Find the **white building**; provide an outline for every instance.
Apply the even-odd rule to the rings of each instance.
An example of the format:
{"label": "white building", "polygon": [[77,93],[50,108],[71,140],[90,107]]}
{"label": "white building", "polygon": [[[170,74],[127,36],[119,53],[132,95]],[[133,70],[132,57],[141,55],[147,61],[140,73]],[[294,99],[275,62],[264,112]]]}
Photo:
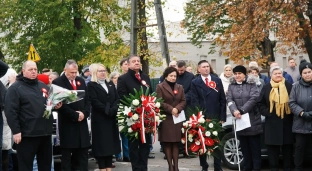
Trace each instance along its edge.
{"label": "white building", "polygon": [[[219,74],[223,72],[223,66],[228,63],[234,65],[232,61],[227,60],[227,57],[218,52],[218,49],[216,49],[216,53],[212,54],[207,54],[209,53],[212,41],[210,40],[206,40],[201,43],[202,47],[200,48],[193,45],[188,39],[190,36],[190,34],[187,34],[185,30],[180,27],[180,22],[171,22],[166,24],[166,28],[169,51],[169,53],[172,61],[173,59],[180,60],[184,60],[188,63],[194,64],[193,70],[195,73],[195,67],[200,60],[205,60],[209,61],[213,69]],[[159,44],[158,33],[154,27],[154,30],[149,30],[154,32],[155,36],[148,39],[148,42],[150,50],[161,56],[161,52]],[[275,58],[281,67],[286,68],[288,64],[288,57],[291,55],[284,55],[274,51]],[[299,64],[300,60],[303,59],[309,60],[308,55],[306,54],[301,54],[297,56],[291,56],[296,59],[296,63]],[[156,78],[160,76],[163,68],[159,67],[155,67],[151,66],[151,70],[156,71],[157,74],[155,76]]]}

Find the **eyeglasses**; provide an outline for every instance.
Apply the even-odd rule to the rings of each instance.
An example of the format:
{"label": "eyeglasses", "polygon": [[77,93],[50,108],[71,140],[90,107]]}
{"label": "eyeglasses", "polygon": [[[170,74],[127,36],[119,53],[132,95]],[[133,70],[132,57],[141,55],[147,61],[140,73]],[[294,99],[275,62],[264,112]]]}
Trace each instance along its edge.
{"label": "eyeglasses", "polygon": [[107,72],[107,70],[98,70],[98,72],[102,73]]}

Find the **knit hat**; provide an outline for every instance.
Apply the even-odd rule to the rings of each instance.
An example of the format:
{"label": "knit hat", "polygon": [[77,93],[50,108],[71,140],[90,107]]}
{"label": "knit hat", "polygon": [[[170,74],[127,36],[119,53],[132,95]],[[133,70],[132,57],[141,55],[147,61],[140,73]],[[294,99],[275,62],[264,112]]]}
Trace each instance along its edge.
{"label": "knit hat", "polygon": [[49,84],[49,76],[44,74],[38,74],[37,79],[47,85]]}
{"label": "knit hat", "polygon": [[83,67],[82,72],[83,73],[87,72],[88,70],[89,72],[89,66],[87,65]]}
{"label": "knit hat", "polygon": [[233,73],[238,72],[240,72],[244,74],[245,76],[247,72],[247,71],[245,67],[241,65],[238,65],[233,68]]}
{"label": "knit hat", "polygon": [[299,67],[299,71],[301,76],[302,75],[302,71],[306,68],[308,68],[312,69],[312,64],[308,62],[304,59],[302,60],[301,61]]}

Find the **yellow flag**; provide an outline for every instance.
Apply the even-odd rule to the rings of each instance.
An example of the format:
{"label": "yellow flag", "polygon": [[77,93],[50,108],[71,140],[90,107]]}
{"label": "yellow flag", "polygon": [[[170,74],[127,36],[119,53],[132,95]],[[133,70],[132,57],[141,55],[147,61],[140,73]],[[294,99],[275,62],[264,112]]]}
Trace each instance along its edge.
{"label": "yellow flag", "polygon": [[30,46],[28,54],[28,60],[31,60],[37,62],[41,60],[40,56],[39,55],[35,49],[36,48],[32,45],[34,44],[30,44]]}

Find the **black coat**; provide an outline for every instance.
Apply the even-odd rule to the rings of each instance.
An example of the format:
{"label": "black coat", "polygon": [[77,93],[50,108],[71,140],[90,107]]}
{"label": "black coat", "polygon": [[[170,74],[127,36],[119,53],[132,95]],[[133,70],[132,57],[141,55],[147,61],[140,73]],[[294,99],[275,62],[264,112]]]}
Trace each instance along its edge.
{"label": "black coat", "polygon": [[208,88],[200,75],[194,79],[192,80],[191,85],[190,96],[191,94],[191,103],[194,108],[199,107],[204,110],[204,115],[206,118],[213,119],[217,119],[221,121],[226,121],[226,100],[221,79],[211,74],[211,80],[215,82],[216,84],[216,92],[213,88]]}
{"label": "black coat", "polygon": [[[90,141],[88,128],[87,119],[90,114],[90,102],[88,99],[88,95],[87,90],[84,79],[79,77],[75,78],[77,90],[85,90],[85,96],[82,100],[69,104],[63,104],[61,108],[58,111],[58,119],[60,139],[60,146],[63,148],[85,148],[90,146]],[[74,90],[64,73],[63,75],[53,81],[53,84],[60,86],[69,90]],[[75,111],[80,111],[84,114],[84,118],[82,121],[78,122],[79,114]]]}
{"label": "black coat", "polygon": [[[294,143],[294,137],[292,131],[293,118],[293,114],[284,114],[284,118],[282,119],[276,115],[275,108],[274,106],[273,109],[272,113],[269,112],[270,106],[269,95],[272,88],[271,84],[269,83],[263,87],[260,95],[258,104],[260,112],[265,118],[264,135],[265,133],[265,144],[272,145],[277,145],[290,144]],[[289,96],[293,85],[285,81],[285,85],[287,89],[288,94]]]}
{"label": "black coat", "polygon": [[49,119],[44,118],[43,115],[46,107],[46,103],[47,97],[43,95],[43,92],[48,92],[49,88],[43,83],[37,80],[30,81],[26,79],[21,75],[19,75],[16,82],[10,86],[6,95],[5,108],[5,116],[6,114],[8,124],[11,129],[13,134],[21,133],[22,137],[34,137],[51,135],[53,130],[53,117],[54,116],[50,115]]}
{"label": "black coat", "polygon": [[[1,84],[0,87],[0,109],[1,107],[0,111],[3,110],[5,101],[6,90],[5,85],[3,85],[2,81],[0,84]],[[8,68],[9,68],[7,64],[0,60],[0,78],[4,76],[7,72]]]}
{"label": "black coat", "polygon": [[[106,91],[101,85],[95,82],[88,82],[88,89],[89,99],[91,103],[91,117],[92,139],[92,147],[93,155],[97,157],[102,156],[111,156],[120,152],[121,150],[119,136],[119,132],[117,124],[117,120],[116,118],[118,107],[118,95],[115,87],[111,84],[106,83],[108,90],[108,94]],[[109,112],[106,114],[105,110],[108,104],[109,108]]]}
{"label": "black coat", "polygon": [[135,71],[129,69],[128,72],[122,75],[118,78],[117,89],[119,97],[119,98],[123,99],[123,96],[129,96],[129,94],[134,94],[134,90],[135,88],[138,92],[139,91],[141,86],[143,87],[144,93],[145,93],[148,85],[149,89],[149,93],[153,92],[152,91],[151,82],[149,76],[145,74],[140,71],[140,76],[142,81],[143,80],[146,82],[147,86],[144,86],[135,76]]}

